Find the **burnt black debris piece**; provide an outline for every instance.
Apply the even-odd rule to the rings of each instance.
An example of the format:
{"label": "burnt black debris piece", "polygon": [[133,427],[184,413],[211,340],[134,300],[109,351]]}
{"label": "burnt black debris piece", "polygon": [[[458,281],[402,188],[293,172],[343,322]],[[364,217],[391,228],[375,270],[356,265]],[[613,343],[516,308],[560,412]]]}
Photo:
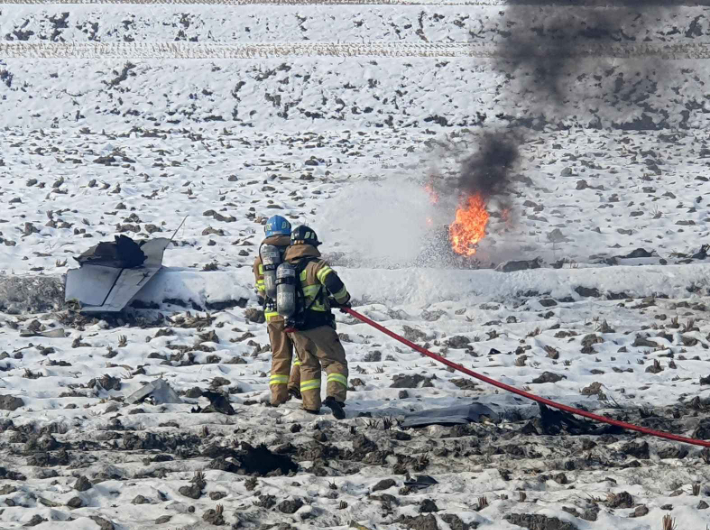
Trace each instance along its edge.
{"label": "burnt black debris piece", "polygon": [[530,422],[523,427],[522,432],[526,434],[551,435],[560,435],[564,434],[577,435],[590,435],[619,434],[625,432],[621,428],[610,425],[598,425],[583,419],[578,418],[567,412],[551,409],[544,404],[538,403],[540,411],[540,417]]}
{"label": "burnt black debris piece", "polygon": [[227,415],[235,415],[236,413],[230,403],[229,398],[219,392],[206,391],[202,393],[202,397],[209,399],[210,405],[200,411],[203,413],[219,413]]}
{"label": "burnt black debris piece", "polygon": [[505,520],[514,525],[529,529],[530,530],[578,530],[578,527],[573,524],[554,517],[549,517],[538,514],[512,514],[505,516]]}
{"label": "burnt black debris piece", "polygon": [[14,396],[8,395],[0,395],[0,410],[14,411],[20,407],[24,406],[24,401],[20,398]]}
{"label": "burnt black debris piece", "polygon": [[129,237],[123,235],[115,236],[115,242],[102,242],[86,251],[74,259],[82,265],[86,264],[99,265],[115,268],[132,268],[140,266],[145,262],[146,256],[141,249],[142,243],[137,243]]}
{"label": "burnt black debris piece", "polygon": [[9,470],[3,467],[0,467],[0,479],[7,480],[22,481],[26,481],[26,476],[20,473]]}
{"label": "burnt black debris piece", "polygon": [[288,514],[293,514],[297,512],[300,508],[304,506],[304,502],[300,499],[295,499],[291,500],[285,500],[280,503],[277,508],[281,513]]}
{"label": "burnt black debris piece", "polygon": [[393,382],[390,386],[390,388],[417,388],[420,382],[426,381],[426,377],[419,374],[406,375],[404,374],[395,374],[393,377]]}
{"label": "burnt black debris piece", "polygon": [[624,256],[615,256],[618,258],[632,259],[643,258],[648,258],[653,257],[653,252],[649,252],[642,248],[638,248],[630,253]]}
{"label": "burnt black debris piece", "polygon": [[406,415],[402,427],[422,427],[432,425],[461,425],[476,422],[480,422],[482,417],[486,417],[497,422],[498,416],[493,410],[486,406],[476,403],[465,405],[425,410]]}
{"label": "burnt black debris piece", "polygon": [[439,530],[439,527],[436,518],[433,514],[429,514],[425,515],[420,515],[415,517],[401,516],[397,522],[404,525],[406,528],[414,530]]}
{"label": "burnt black debris piece", "polygon": [[79,477],[74,485],[74,488],[76,491],[83,492],[87,491],[93,487],[91,483],[88,478],[83,475]]}
{"label": "burnt black debris piece", "polygon": [[[157,379],[132,394],[126,398],[126,402],[133,404],[149,399],[155,404],[174,403],[182,403],[182,401],[176,393],[164,379]],[[202,395],[201,391],[198,389],[199,394],[194,397],[199,397]]]}
{"label": "burnt black debris piece", "polygon": [[710,245],[702,245],[700,249],[697,253],[693,254],[692,257],[693,259],[702,260],[706,259],[708,257],[707,253],[710,249]]}
{"label": "burnt black debris piece", "polygon": [[[298,471],[298,465],[288,456],[276,454],[262,444],[255,448],[246,442],[242,442],[239,450],[226,447],[210,446],[201,455],[216,460],[211,464],[225,471],[247,475],[265,476],[275,474],[287,475]],[[226,467],[221,462],[227,463]]]}
{"label": "burnt black debris piece", "polygon": [[526,270],[537,269],[542,267],[542,258],[536,258],[531,260],[513,261],[509,261],[502,264],[498,266],[496,270],[503,272],[514,272]]}
{"label": "burnt black debris piece", "polygon": [[373,492],[383,491],[395,486],[396,486],[396,481],[392,479],[385,479],[380,481],[374,485],[371,491]]}
{"label": "burnt black debris piece", "polygon": [[431,486],[438,484],[438,481],[432,477],[427,475],[418,475],[414,480],[409,480],[404,482],[405,486],[415,489],[425,489]]}

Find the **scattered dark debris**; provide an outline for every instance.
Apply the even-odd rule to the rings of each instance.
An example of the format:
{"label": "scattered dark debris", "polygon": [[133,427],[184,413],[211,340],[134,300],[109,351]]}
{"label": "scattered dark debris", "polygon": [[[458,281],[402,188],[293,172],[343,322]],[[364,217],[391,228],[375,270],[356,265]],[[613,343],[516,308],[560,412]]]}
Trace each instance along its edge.
{"label": "scattered dark debris", "polygon": [[26,481],[26,476],[20,473],[9,470],[4,467],[0,467],[0,479],[5,480],[22,481]]}
{"label": "scattered dark debris", "polygon": [[250,308],[245,310],[245,318],[250,322],[256,323],[260,324],[265,322],[265,317],[263,311],[259,309],[254,308]]}
{"label": "scattered dark debris", "polygon": [[645,441],[640,443],[631,442],[624,445],[620,450],[625,454],[634,458],[647,460],[650,456],[649,444]]}
{"label": "scattered dark debris", "polygon": [[463,349],[467,348],[470,344],[471,340],[464,336],[458,335],[450,338],[445,341],[446,346],[452,349]]}
{"label": "scattered dark debris", "polygon": [[456,378],[449,381],[462,390],[477,390],[478,386],[472,379],[468,378]]}
{"label": "scattered dark debris", "polygon": [[297,512],[300,508],[304,506],[304,502],[299,498],[291,500],[285,500],[278,504],[277,508],[281,513],[288,514],[293,514]]}
{"label": "scattered dark debris", "polygon": [[216,459],[209,466],[213,468],[218,468],[226,471],[244,475],[270,476],[277,475],[287,475],[298,472],[298,465],[288,456],[274,453],[263,444],[256,447],[242,441],[240,450],[215,446],[208,447],[202,454],[203,456]]}
{"label": "scattered dark debris", "polygon": [[601,297],[601,294],[597,288],[587,288],[582,286],[578,286],[580,287],[575,288],[575,292],[579,295],[586,298],[588,297],[599,298]]}
{"label": "scattered dark debris", "polygon": [[412,489],[425,489],[431,486],[438,484],[438,481],[432,477],[427,475],[417,475],[415,480],[411,480],[405,481],[405,486]]}
{"label": "scattered dark debris", "polygon": [[65,466],[70,464],[69,454],[63,449],[55,453],[44,452],[35,453],[27,457],[27,466],[45,467]]}
{"label": "scattered dark debris", "polygon": [[561,375],[550,372],[545,372],[531,381],[533,384],[552,383],[558,382],[567,377]]}
{"label": "scattered dark debris", "polygon": [[606,503],[607,507],[615,509],[618,508],[632,508],[634,505],[633,497],[626,491],[623,491],[618,493],[610,493],[606,499]]}
{"label": "scattered dark debris", "polygon": [[87,491],[93,487],[91,483],[88,478],[82,475],[78,478],[73,487],[76,491],[83,492]]}
{"label": "scattered dark debris", "polygon": [[182,495],[196,500],[200,498],[204,489],[206,486],[203,473],[198,471],[195,474],[189,486],[184,486],[180,487],[178,491]]}
{"label": "scattered dark debris", "polygon": [[192,409],[192,412],[211,413],[219,413],[227,415],[234,415],[236,414],[229,400],[229,397],[218,392],[208,391],[203,391],[201,395],[210,401],[210,405],[202,409],[198,407]]}
{"label": "scattered dark debris", "polygon": [[419,508],[419,513],[429,513],[438,512],[439,508],[433,500],[429,499],[425,499],[422,503]]}
{"label": "scattered dark debris", "polygon": [[505,516],[505,520],[512,524],[531,530],[578,530],[578,527],[568,522],[566,522],[554,517],[549,517],[539,514],[510,514]]}
{"label": "scattered dark debris", "polygon": [[150,504],[150,500],[145,497],[142,495],[137,495],[131,502],[131,504],[138,505],[146,504]]}
{"label": "scattered dark debris", "polygon": [[84,505],[83,501],[80,497],[76,496],[70,499],[67,503],[67,507],[74,509],[76,509],[80,508]]}
{"label": "scattered dark debris", "polygon": [[474,530],[478,528],[479,524],[475,522],[471,523],[464,523],[458,515],[452,514],[439,514],[439,517],[453,530]]}
{"label": "scattered dark debris", "polygon": [[402,374],[397,374],[393,376],[393,382],[390,386],[390,388],[404,388],[409,389],[418,388],[420,383],[425,383],[421,386],[431,386],[431,378],[427,378],[419,374],[408,375]]}
{"label": "scattered dark debris", "polygon": [[602,387],[602,383],[598,382],[595,382],[586,387],[581,390],[581,394],[587,396],[603,396]]}
{"label": "scattered dark debris", "polygon": [[682,459],[688,456],[689,451],[686,447],[676,444],[658,450],[657,454],[660,459]]}
{"label": "scattered dark debris", "polygon": [[585,420],[579,419],[569,413],[557,410],[550,409],[546,405],[539,403],[540,417],[529,422],[520,430],[524,434],[553,435],[567,434],[574,435],[592,435],[613,434],[624,432],[617,427],[606,425],[598,425]]}
{"label": "scattered dark debris", "polygon": [[422,515],[414,517],[401,516],[397,522],[402,524],[409,529],[416,530],[440,530],[435,516],[431,514],[426,515]]}
{"label": "scattered dark debris", "polygon": [[88,384],[87,383],[88,388],[96,388],[97,386],[102,389],[107,391],[112,390],[121,390],[121,379],[113,377],[107,374],[99,379],[91,379]]}
{"label": "scattered dark debris", "polygon": [[24,402],[21,398],[9,395],[0,395],[0,410],[14,411],[20,407],[24,406]]}
{"label": "scattered dark debris", "polygon": [[657,349],[659,347],[658,343],[651,341],[644,337],[639,334],[637,334],[634,342],[631,346],[637,347],[641,347]]}
{"label": "scattered dark debris", "polygon": [[222,505],[217,505],[216,509],[210,509],[205,512],[202,517],[204,521],[210,524],[217,526],[221,526],[225,525],[225,520],[223,514],[224,509]]}
{"label": "scattered dark debris", "polygon": [[134,451],[141,450],[158,450],[164,452],[176,452],[179,450],[184,450],[195,451],[200,444],[201,439],[198,435],[189,433],[156,433],[148,432],[141,436],[132,432],[124,433],[120,444],[119,449]]}
{"label": "scattered dark debris", "polygon": [[[380,362],[382,359],[382,355],[381,351],[377,350],[375,350],[366,354],[364,358],[363,357],[363,362]],[[342,337],[341,340],[342,342]]]}
{"label": "scattered dark debris", "polygon": [[498,266],[497,270],[508,273],[509,272],[514,272],[526,270],[538,269],[542,267],[542,258],[536,258],[531,260],[509,261]]}
{"label": "scattered dark debris", "polygon": [[373,487],[371,491],[374,493],[374,492],[383,491],[395,486],[396,486],[396,481],[392,479],[384,479],[379,482],[374,486]]}
{"label": "scattered dark debris", "polygon": [[406,325],[403,328],[403,334],[404,338],[412,342],[422,342],[426,341],[427,337],[425,333],[419,330]]}
{"label": "scattered dark debris", "polygon": [[41,517],[40,515],[36,514],[30,520],[30,521],[24,524],[23,527],[32,527],[36,526],[45,522],[47,522],[47,519]]}
{"label": "scattered dark debris", "polygon": [[91,519],[99,526],[100,530],[114,530],[114,526],[112,522],[104,518],[97,516],[89,516],[90,520]]}

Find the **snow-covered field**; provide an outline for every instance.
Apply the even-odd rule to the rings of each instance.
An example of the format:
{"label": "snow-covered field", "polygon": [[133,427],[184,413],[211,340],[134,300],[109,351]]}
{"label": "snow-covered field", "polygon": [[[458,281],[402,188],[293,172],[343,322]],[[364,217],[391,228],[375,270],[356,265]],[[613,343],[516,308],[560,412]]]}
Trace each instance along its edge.
{"label": "snow-covered field", "polygon": [[[349,356],[351,389],[344,422],[304,414],[294,400],[279,408],[266,407],[270,354],[265,326],[256,321],[251,268],[266,218],[276,213],[313,226],[324,241],[323,250],[351,290],[358,310],[404,336],[480,373],[559,401],[670,432],[709,440],[709,265],[701,249],[708,236],[707,52],[708,8],[698,7],[615,12],[614,46],[591,36],[588,17],[573,17],[569,26],[590,40],[569,48],[553,90],[529,82],[537,68],[519,58],[505,59],[508,41],[536,35],[553,47],[560,8],[512,7],[489,1],[483,5],[320,5],[316,6],[0,5],[0,265],[0,338],[0,528],[210,528],[217,522],[235,528],[499,529],[512,530],[662,529],[664,515],[676,520],[678,530],[710,526],[707,450],[596,428],[541,420],[534,406],[450,371],[340,313],[337,327]],[[60,279],[83,250],[120,232],[136,238],[171,236],[186,216],[160,273],[126,316],[93,321],[61,307]],[[519,161],[511,171],[506,193],[490,202],[491,222],[475,260],[464,261],[449,251],[445,228],[454,218],[460,162],[478,150],[484,132],[508,133],[516,125]],[[399,421],[409,412],[475,401],[497,410],[500,423],[403,429]],[[181,394],[184,404],[128,404],[123,398],[160,377]],[[207,390],[226,394],[236,415],[208,411]],[[42,300],[28,302],[18,280],[35,281],[46,279]],[[510,272],[511,262],[537,259],[542,268]],[[420,487],[410,482],[421,474],[437,482]],[[279,459],[252,449],[263,442]]]}

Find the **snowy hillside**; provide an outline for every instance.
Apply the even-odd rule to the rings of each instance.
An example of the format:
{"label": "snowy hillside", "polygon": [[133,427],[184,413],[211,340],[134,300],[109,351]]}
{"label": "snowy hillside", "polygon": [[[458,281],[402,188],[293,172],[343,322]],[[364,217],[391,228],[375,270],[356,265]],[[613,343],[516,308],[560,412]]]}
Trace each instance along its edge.
{"label": "snowy hillside", "polygon": [[[708,7],[581,8],[427,1],[418,4],[180,5],[165,3],[0,4],[0,266],[0,528],[77,529],[305,528],[559,530],[656,530],[670,517],[681,530],[710,526],[707,450],[544,416],[531,404],[434,363],[354,319],[338,314],[338,329],[350,363],[347,420],[305,414],[296,400],[276,409],[267,405],[271,351],[253,291],[251,267],[268,217],[275,214],[313,226],[324,241],[323,252],[353,293],[357,310],[409,339],[484,375],[552,399],[663,431],[709,440],[710,353],[708,234]],[[186,217],[158,275],[122,317],[87,318],[63,306],[62,279],[82,251],[121,232],[137,239],[171,236]],[[446,232],[472,179],[466,170],[491,140],[515,145],[515,159],[487,204],[490,222],[474,257],[466,259],[452,252]],[[411,412],[475,402],[492,407],[501,421],[408,429],[401,422]],[[183,403],[129,403],[127,397],[160,377],[178,393]]]}
{"label": "snowy hillside", "polygon": [[[5,104],[4,124],[28,128],[86,126],[92,129],[143,127],[248,127],[294,131],[372,127],[385,128],[522,124],[536,128],[570,126],[640,129],[677,127],[704,128],[707,124],[707,63],[696,59],[708,57],[708,21],[705,8],[628,10],[624,9],[597,9],[574,12],[559,8],[483,6],[251,6],[247,9],[227,6],[42,6],[2,7],[0,54],[0,96]],[[538,68],[519,56],[530,54],[571,55],[575,59],[551,66],[565,80],[559,94],[538,93],[525,84]]]}

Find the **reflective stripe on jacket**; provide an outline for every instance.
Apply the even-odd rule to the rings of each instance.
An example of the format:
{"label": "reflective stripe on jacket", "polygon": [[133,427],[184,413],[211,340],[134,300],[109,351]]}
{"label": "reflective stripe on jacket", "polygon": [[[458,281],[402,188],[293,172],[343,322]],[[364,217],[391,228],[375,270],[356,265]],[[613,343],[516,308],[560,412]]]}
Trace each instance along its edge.
{"label": "reflective stripe on jacket", "polygon": [[306,319],[306,329],[318,325],[324,325],[332,321],[331,309],[328,299],[328,293],[339,303],[343,304],[349,302],[350,296],[345,286],[334,270],[324,260],[320,259],[320,253],[314,246],[301,244],[289,247],[284,256],[284,260],[296,266],[304,259],[310,259],[300,274],[299,278],[305,299],[305,308],[308,308]]}

